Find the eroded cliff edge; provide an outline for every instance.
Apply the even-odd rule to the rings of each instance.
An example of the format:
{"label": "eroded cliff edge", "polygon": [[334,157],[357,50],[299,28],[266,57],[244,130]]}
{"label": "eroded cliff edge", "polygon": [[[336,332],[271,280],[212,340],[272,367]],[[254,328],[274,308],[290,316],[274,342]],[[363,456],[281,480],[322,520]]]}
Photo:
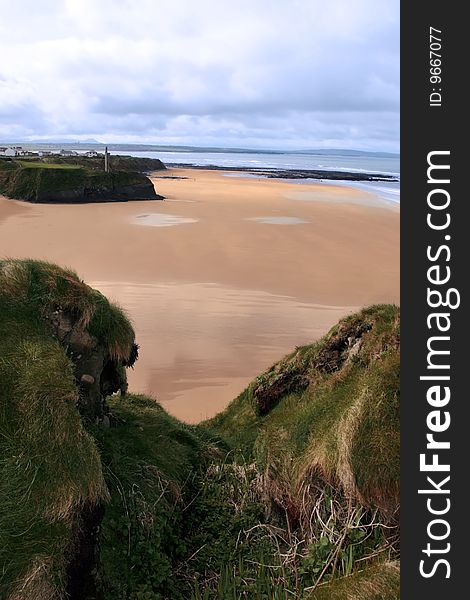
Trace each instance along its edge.
{"label": "eroded cliff edge", "polygon": [[257,378],[222,414],[199,426],[189,426],[168,415],[154,399],[126,393],[125,369],[138,358],[134,332],[127,315],[72,272],[51,264],[28,260],[0,261],[0,562],[0,597],[15,600],[109,599],[198,600],[205,598],[284,598],[286,593],[297,600],[397,600],[399,596],[399,310],[390,305],[372,306],[339,322],[322,340],[295,350]]}
{"label": "eroded cliff edge", "polygon": [[160,200],[164,198],[157,194],[151,180],[143,173],[121,170],[107,172],[79,164],[72,164],[57,162],[51,163],[36,161],[25,161],[0,159],[0,193],[10,198],[36,203],[76,203],[109,202],[137,200]]}

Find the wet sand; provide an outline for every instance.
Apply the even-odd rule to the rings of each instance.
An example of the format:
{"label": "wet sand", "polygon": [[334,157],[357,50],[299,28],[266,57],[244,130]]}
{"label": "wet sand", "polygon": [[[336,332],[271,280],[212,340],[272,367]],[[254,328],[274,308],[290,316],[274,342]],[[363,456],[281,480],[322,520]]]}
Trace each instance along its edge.
{"label": "wet sand", "polygon": [[[168,198],[164,201],[154,201],[66,206],[62,205],[34,205],[0,198],[0,257],[37,257],[73,267],[85,280],[119,302],[133,318],[142,355],[130,377],[130,389],[153,394],[173,414],[192,423],[220,411],[256,375],[294,347],[317,339],[341,316],[366,304],[399,301],[399,210],[362,191],[333,185],[298,185],[277,180],[227,177],[217,172],[176,168],[163,174],[183,176],[188,179],[154,178],[157,191]],[[294,196],[301,190],[302,202]]]}

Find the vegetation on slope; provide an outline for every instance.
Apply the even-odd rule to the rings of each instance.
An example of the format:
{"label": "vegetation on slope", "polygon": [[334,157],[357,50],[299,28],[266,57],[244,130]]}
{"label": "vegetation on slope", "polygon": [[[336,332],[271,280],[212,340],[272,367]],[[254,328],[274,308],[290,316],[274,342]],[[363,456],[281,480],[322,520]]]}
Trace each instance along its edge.
{"label": "vegetation on slope", "polygon": [[[264,501],[271,510],[271,520],[289,532],[294,532],[302,546],[298,560],[291,561],[292,569],[300,568],[304,581],[310,577],[312,582],[303,589],[319,590],[319,586],[338,576],[347,576],[376,562],[396,558],[398,554],[399,466],[399,311],[395,306],[383,305],[368,308],[343,320],[316,344],[299,348],[261,375],[223,412],[206,424],[228,440],[235,452],[253,461],[261,475]],[[294,540],[284,552],[298,553],[299,547]],[[389,598],[395,598],[392,585]]]}
{"label": "vegetation on slope", "polygon": [[187,538],[184,523],[184,513],[194,494],[193,475],[217,453],[217,448],[197,432],[196,428],[184,425],[169,415],[153,400],[140,396],[130,395],[120,399],[108,399],[117,426],[107,429],[94,427],[93,432],[98,441],[105,479],[110,493],[110,498],[101,527],[100,545],[101,549],[97,579],[99,589],[106,598],[175,598],[189,598],[185,593],[187,586],[182,579],[174,576],[174,572],[186,552]]}
{"label": "vegetation on slope", "polygon": [[[62,598],[157,600],[267,599],[398,600],[399,573],[397,564],[399,311],[393,306],[375,306],[343,320],[318,342],[298,349],[256,379],[221,415],[199,426],[186,426],[167,414],[153,399],[131,395],[107,398],[108,422],[83,421],[77,409],[83,389],[77,376],[77,360],[53,323],[58,314],[71,319],[74,327],[93,339],[107,357],[103,364],[124,368],[135,353],[134,332],[125,314],[69,271],[44,262],[0,261],[0,564],[0,597],[15,600]],[[102,520],[98,536],[96,526]]]}
{"label": "vegetation on slope", "polygon": [[102,522],[100,541],[101,552],[97,575],[98,587],[106,598],[194,600],[201,598],[286,598],[277,570],[264,565],[280,564],[276,544],[267,532],[265,509],[257,489],[258,473],[254,466],[234,463],[223,440],[203,428],[185,425],[172,418],[153,400],[140,396],[108,400],[117,423],[112,429],[93,428],[100,449],[105,477],[111,497]]}
{"label": "vegetation on slope", "polygon": [[333,580],[326,585],[319,586],[316,591],[310,595],[310,600],[349,600],[353,599],[362,600],[399,600],[400,594],[399,564],[395,561],[386,561],[384,562],[362,570],[358,571],[347,577]]}
{"label": "vegetation on slope", "polygon": [[[283,479],[293,495],[298,495],[305,481],[318,478],[342,489],[347,495],[367,506],[377,508],[392,518],[399,504],[399,311],[395,306],[381,305],[364,310],[343,320],[316,344],[299,348],[256,379],[226,410],[207,424],[224,435],[245,454],[252,455],[261,468],[275,471],[278,479]],[[271,406],[266,407],[266,398],[271,399]]]}
{"label": "vegetation on slope", "polygon": [[[126,588],[130,598],[219,599],[343,599],[397,600],[399,582],[397,538],[398,479],[398,308],[391,306],[377,306],[343,320],[318,343],[298,349],[255,380],[241,396],[216,418],[198,427],[186,427],[184,436],[195,435],[198,454],[192,468],[185,471],[184,486],[178,473],[159,464],[168,451],[168,428],[160,422],[168,418],[156,404],[139,398],[139,406],[113,401],[113,411],[123,416],[127,424],[110,431],[113,439],[106,452],[112,452],[122,435],[128,440],[112,470],[120,486],[113,510],[113,524],[125,522],[131,541],[126,549],[133,581],[120,579],[120,557],[118,551],[108,555],[110,538],[103,532],[102,553],[108,560],[102,571],[115,574],[106,580],[117,582],[116,597]],[[127,475],[126,461],[137,452],[131,448],[141,436],[162,445],[161,453],[151,444],[140,457],[156,467],[164,483],[154,480],[155,490],[147,495],[148,478]],[[131,508],[134,493],[150,512],[139,518]],[[146,433],[146,424],[155,422],[155,429]],[[172,507],[171,518],[166,511],[168,496]],[[145,406],[145,418],[138,412]],[[132,550],[140,542],[139,552]]]}
{"label": "vegetation on slope", "polygon": [[[109,164],[111,172],[112,171],[152,172],[151,171],[165,170],[166,168],[162,161],[158,159],[152,158],[116,155],[109,155]],[[103,170],[104,156],[98,157],[75,156],[65,157],[55,157],[46,157],[42,159],[42,163],[52,162],[63,165],[77,165],[96,170]]]}
{"label": "vegetation on slope", "polygon": [[80,515],[84,507],[102,503],[107,497],[100,458],[93,437],[85,431],[77,409],[78,389],[74,378],[72,364],[64,349],[51,334],[44,318],[45,313],[55,304],[72,305],[86,318],[92,318],[93,306],[91,292],[73,273],[61,270],[57,267],[32,261],[0,261],[0,565],[0,598],[50,600],[61,597],[67,582],[67,567],[74,550],[74,534],[80,525]]}

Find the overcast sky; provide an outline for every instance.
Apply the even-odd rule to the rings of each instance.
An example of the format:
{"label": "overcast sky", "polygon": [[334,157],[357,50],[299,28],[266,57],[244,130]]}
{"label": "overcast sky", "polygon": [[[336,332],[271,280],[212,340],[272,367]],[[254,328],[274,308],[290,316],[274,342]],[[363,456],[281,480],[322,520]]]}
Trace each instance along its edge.
{"label": "overcast sky", "polygon": [[0,141],[55,138],[76,140],[96,137],[98,141],[270,148],[347,148],[369,150],[399,151],[399,0],[40,0],[0,0]]}

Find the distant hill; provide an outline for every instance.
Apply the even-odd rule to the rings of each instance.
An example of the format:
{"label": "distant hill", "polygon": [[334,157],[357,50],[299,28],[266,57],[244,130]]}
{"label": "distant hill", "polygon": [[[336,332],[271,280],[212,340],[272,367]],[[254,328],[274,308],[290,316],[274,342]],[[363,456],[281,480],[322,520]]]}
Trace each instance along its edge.
{"label": "distant hill", "polygon": [[93,149],[104,148],[106,144],[111,151],[122,152],[143,152],[147,151],[158,152],[219,153],[231,153],[236,154],[255,153],[279,155],[286,154],[300,154],[324,156],[358,156],[382,158],[399,158],[399,153],[382,152],[344,149],[285,149],[253,148],[214,146],[171,145],[151,144],[105,143],[92,138],[76,141],[61,139],[55,139],[31,141],[18,140],[0,143],[6,145],[21,145],[26,148],[44,148],[59,147],[82,150],[86,147]]}

